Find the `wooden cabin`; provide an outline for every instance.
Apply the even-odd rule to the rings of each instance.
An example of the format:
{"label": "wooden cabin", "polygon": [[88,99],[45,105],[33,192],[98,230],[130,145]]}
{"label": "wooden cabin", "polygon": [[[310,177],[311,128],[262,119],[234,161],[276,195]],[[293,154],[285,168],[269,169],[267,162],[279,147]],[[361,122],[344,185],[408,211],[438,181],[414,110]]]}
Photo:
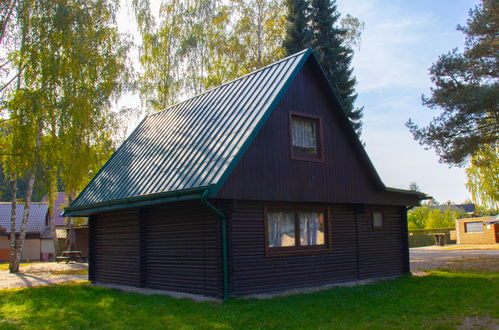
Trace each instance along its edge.
{"label": "wooden cabin", "polygon": [[222,298],[365,279],[394,276],[409,273],[407,222],[407,207],[417,205],[426,196],[421,193],[385,187],[350,124],[311,50],[305,50],[273,64],[146,117],[65,212],[65,216],[89,216],[89,277],[92,282],[118,284],[189,293]]}

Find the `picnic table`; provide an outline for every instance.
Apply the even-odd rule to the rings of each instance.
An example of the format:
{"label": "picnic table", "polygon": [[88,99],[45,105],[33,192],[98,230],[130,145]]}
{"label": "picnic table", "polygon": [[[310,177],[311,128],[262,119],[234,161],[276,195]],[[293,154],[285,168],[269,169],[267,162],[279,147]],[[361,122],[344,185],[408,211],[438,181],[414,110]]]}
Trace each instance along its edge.
{"label": "picnic table", "polygon": [[67,265],[70,261],[73,261],[77,263],[80,262],[86,262],[86,257],[83,256],[81,251],[63,251],[61,256],[57,256],[56,259],[57,264],[58,262],[65,261]]}
{"label": "picnic table", "polygon": [[438,246],[444,246],[445,244],[445,233],[433,233],[428,235],[433,236],[434,236],[435,240],[435,244]]}

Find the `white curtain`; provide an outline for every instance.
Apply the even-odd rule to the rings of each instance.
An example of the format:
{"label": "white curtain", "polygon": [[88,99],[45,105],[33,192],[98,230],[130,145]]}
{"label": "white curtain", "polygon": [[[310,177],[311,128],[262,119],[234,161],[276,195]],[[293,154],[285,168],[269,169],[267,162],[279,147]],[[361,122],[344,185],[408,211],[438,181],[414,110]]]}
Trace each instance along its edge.
{"label": "white curtain", "polygon": [[315,149],[317,144],[316,143],[316,136],[315,125],[313,121],[304,119],[293,118],[292,123],[292,142],[294,147],[297,147],[309,149]]}
{"label": "white curtain", "polygon": [[324,244],[324,234],[323,217],[322,213],[318,212],[300,212],[298,214],[300,225],[300,243],[302,246],[309,245],[320,245]]}
{"label": "white curtain", "polygon": [[295,246],[294,218],[294,212],[279,212],[271,211],[267,213],[268,229],[268,247],[274,247]]}

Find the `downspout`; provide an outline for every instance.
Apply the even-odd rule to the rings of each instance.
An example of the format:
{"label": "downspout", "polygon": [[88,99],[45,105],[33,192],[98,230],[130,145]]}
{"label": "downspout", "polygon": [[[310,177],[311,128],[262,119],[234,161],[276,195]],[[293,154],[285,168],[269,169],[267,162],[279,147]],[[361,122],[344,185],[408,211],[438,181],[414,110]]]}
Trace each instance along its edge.
{"label": "downspout", "polygon": [[358,217],[359,211],[357,210],[355,210],[355,231],[356,251],[356,274],[357,280],[360,280],[360,260],[359,241],[359,234]]}
{"label": "downspout", "polygon": [[225,215],[211,203],[207,199],[209,193],[208,189],[203,192],[201,199],[201,203],[213,212],[220,218],[221,222],[221,227],[222,233],[221,237],[222,249],[223,278],[223,300],[225,303],[228,299],[229,292],[228,291],[228,255],[227,232],[227,220]]}

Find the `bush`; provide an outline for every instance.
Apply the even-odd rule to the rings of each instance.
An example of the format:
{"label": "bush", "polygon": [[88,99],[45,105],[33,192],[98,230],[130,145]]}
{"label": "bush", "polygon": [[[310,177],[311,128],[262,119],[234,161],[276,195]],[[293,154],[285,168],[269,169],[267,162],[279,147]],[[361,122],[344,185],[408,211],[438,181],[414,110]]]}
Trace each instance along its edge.
{"label": "bush", "polygon": [[464,217],[463,211],[452,211],[448,209],[444,212],[442,212],[438,209],[434,209],[427,206],[423,206],[421,207],[415,208],[409,211],[408,216],[408,226],[409,230],[426,229],[449,228],[455,227],[455,220],[459,218]]}

